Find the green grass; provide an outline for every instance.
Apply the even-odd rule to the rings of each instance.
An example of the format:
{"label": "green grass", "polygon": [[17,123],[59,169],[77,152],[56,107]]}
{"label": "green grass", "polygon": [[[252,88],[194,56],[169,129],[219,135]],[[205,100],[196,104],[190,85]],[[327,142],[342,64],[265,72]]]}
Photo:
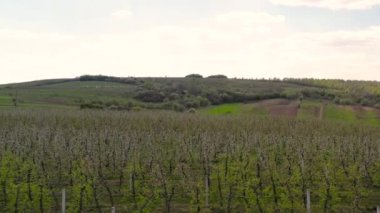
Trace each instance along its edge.
{"label": "green grass", "polygon": [[349,123],[354,123],[368,125],[376,126],[380,126],[380,119],[377,113],[377,112],[372,109],[363,109],[363,111],[354,110],[354,108],[349,106],[344,106],[328,105],[325,110],[324,117],[325,120],[330,120],[341,121]]}
{"label": "green grass", "polygon": [[268,115],[268,113],[266,109],[255,104],[250,104],[234,103],[232,104],[224,104],[222,105],[209,107],[205,109],[202,109],[201,112],[211,115],[234,115],[247,114],[251,115],[264,116]]}
{"label": "green grass", "polygon": [[17,94],[20,105],[44,106],[43,107],[54,105],[70,106],[77,105],[79,100],[88,101],[102,101],[107,102],[112,101],[116,101],[120,103],[127,103],[130,99],[127,94],[134,94],[136,88],[132,85],[109,82],[84,82],[74,81],[72,82],[68,82],[38,86],[32,86],[20,87],[16,89],[8,88],[2,88],[0,91],[0,105],[12,105],[10,94],[13,95]]}
{"label": "green grass", "polygon": [[[380,126],[380,120],[378,114],[373,110],[368,109],[361,112],[355,111],[352,107],[348,106],[341,106],[330,104],[325,107],[323,116],[323,120],[330,121],[337,121],[349,123],[353,123],[376,126]],[[204,114],[215,115],[241,115],[243,114],[248,115],[261,116],[265,116],[269,115],[268,110],[261,106],[256,103],[246,104],[236,103],[231,104],[225,104],[217,106],[208,107],[200,110],[200,112]],[[320,109],[323,103],[316,101],[304,101],[301,106],[298,112],[297,118],[302,119],[318,119],[319,117]]]}
{"label": "green grass", "polygon": [[208,114],[215,115],[235,114],[238,114],[242,112],[242,104],[226,104],[222,105],[209,108],[207,111]]}
{"label": "green grass", "polygon": [[0,106],[11,106],[13,104],[12,101],[11,97],[10,96],[6,96],[2,95],[4,96],[0,96]]}
{"label": "green grass", "polygon": [[306,119],[311,119],[318,118],[319,115],[319,111],[322,104],[320,102],[316,101],[303,101],[297,115],[297,118]]}
{"label": "green grass", "polygon": [[329,105],[326,106],[324,113],[324,119],[332,120],[336,120],[341,121],[352,123],[356,121],[357,120],[355,112],[351,109],[350,109],[329,104]]}
{"label": "green grass", "polygon": [[379,126],[380,124],[380,120],[378,115],[377,112],[376,112],[372,110],[366,110],[365,112],[361,114],[361,120],[360,118],[359,122],[370,125]]}

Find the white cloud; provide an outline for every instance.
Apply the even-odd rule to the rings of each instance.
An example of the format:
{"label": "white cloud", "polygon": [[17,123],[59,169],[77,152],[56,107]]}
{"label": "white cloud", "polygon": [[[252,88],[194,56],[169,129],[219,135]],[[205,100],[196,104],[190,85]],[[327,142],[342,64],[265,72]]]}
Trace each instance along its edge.
{"label": "white cloud", "polygon": [[332,9],[333,10],[340,10],[342,9],[347,10],[358,10],[369,9],[375,6],[380,5],[380,0],[269,0],[272,2],[278,5],[299,6],[315,7]]}
{"label": "white cloud", "polygon": [[216,15],[214,19],[219,23],[229,25],[235,25],[237,24],[241,26],[249,27],[253,27],[266,25],[279,24],[283,24],[285,21],[285,17],[281,15],[271,15],[267,13],[259,13],[240,11],[235,11],[233,12]]}
{"label": "white cloud", "polygon": [[111,17],[112,19],[120,21],[129,20],[133,17],[133,13],[131,11],[127,10],[120,10],[113,12],[111,15]]}
{"label": "white cloud", "polygon": [[[189,24],[151,27],[122,33],[104,33],[90,36],[86,35],[68,35],[49,33],[40,33],[8,29],[0,31],[0,66],[1,82],[25,81],[34,79],[77,76],[83,74],[102,74],[122,76],[183,76],[189,73],[197,72],[206,75],[222,73],[232,77],[306,77],[380,80],[378,73],[380,69],[380,27],[372,27],[356,31],[340,31],[312,33],[295,32],[288,28],[285,20],[282,16],[259,13],[234,12],[215,16],[206,21]],[[266,26],[266,30],[261,29]]]}
{"label": "white cloud", "polygon": [[284,26],[285,22],[285,17],[281,15],[271,15],[267,13],[258,13],[242,11],[235,11],[233,12],[216,15],[214,18],[214,24],[219,27],[231,31],[240,31],[248,33],[252,33],[253,32],[266,34],[272,32],[273,29],[279,29],[280,26]]}

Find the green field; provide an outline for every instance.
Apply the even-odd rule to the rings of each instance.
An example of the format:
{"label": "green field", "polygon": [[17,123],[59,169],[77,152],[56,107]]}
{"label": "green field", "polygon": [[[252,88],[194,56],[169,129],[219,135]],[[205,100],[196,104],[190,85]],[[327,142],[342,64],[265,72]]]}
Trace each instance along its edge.
{"label": "green field", "polygon": [[[331,104],[327,104],[316,101],[304,101],[298,111],[296,118],[301,119],[323,120],[343,122],[350,123],[358,123],[368,125],[380,125],[380,114],[377,109],[369,108],[364,108],[360,111],[355,111],[353,106],[343,106]],[[264,116],[277,116],[270,113],[270,108],[277,105],[269,106],[264,106],[260,105],[260,101],[256,103],[244,104],[237,103],[233,104],[227,104],[205,108],[200,110],[200,113],[204,114],[215,115],[237,115]]]}

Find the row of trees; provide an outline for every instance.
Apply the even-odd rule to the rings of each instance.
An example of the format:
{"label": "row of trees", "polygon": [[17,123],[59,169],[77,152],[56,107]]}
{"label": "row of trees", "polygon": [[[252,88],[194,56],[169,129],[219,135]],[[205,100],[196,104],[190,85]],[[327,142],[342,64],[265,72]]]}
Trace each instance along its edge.
{"label": "row of trees", "polygon": [[268,118],[226,117],[204,117],[196,115],[171,113],[152,113],[94,112],[90,111],[74,112],[60,112],[16,111],[18,112],[0,112],[0,212],[51,212],[60,210],[61,189],[67,189],[68,212],[104,212],[115,206],[120,212],[273,212],[277,211],[294,212],[305,212],[306,205],[305,190],[310,189],[312,193],[312,208],[314,212],[354,211],[359,212],[373,211],[380,202],[377,196],[380,192],[380,132],[378,128],[300,120],[288,120]]}
{"label": "row of trees", "polygon": [[[211,78],[224,79],[228,79],[228,77],[224,75],[218,74],[220,75],[211,75],[206,78]],[[202,75],[198,74],[190,74],[185,77],[187,78],[204,78]]]}

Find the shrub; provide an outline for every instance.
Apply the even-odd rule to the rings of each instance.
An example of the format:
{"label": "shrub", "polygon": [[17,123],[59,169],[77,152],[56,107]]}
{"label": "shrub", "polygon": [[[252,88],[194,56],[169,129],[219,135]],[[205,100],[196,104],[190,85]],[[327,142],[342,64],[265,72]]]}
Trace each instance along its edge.
{"label": "shrub", "polygon": [[191,108],[186,112],[193,114],[197,113],[196,112],[196,109],[192,108]]}
{"label": "shrub", "polygon": [[210,101],[206,98],[201,96],[198,96],[197,98],[199,102],[199,104],[201,107],[205,107],[210,105]]}
{"label": "shrub", "polygon": [[175,111],[179,112],[183,112],[185,109],[185,108],[182,104],[175,102],[172,104],[172,109]]}
{"label": "shrub", "polygon": [[346,98],[335,98],[334,101],[336,104],[346,105],[350,105],[354,104],[354,101],[352,99]]}
{"label": "shrub", "polygon": [[83,103],[80,105],[80,109],[104,109],[105,107],[103,103],[102,102],[92,101],[94,102],[87,103]]}
{"label": "shrub", "polygon": [[132,106],[132,111],[138,112],[143,110],[143,108],[139,106],[134,106],[133,108]]}
{"label": "shrub", "polygon": [[205,95],[205,96],[209,101],[212,105],[217,105],[222,103],[222,100],[220,96],[217,92],[213,91],[209,91],[211,92],[207,92]]}
{"label": "shrub", "polygon": [[139,93],[134,97],[137,99],[141,101],[146,102],[159,103],[164,101],[165,97],[165,96],[160,93],[156,91],[144,91]]}
{"label": "shrub", "polygon": [[168,98],[170,99],[168,100],[176,100],[180,99],[180,95],[176,93],[171,93]]}
{"label": "shrub", "polygon": [[211,75],[206,78],[211,78],[224,79],[228,79],[228,77],[224,75]]}
{"label": "shrub", "polygon": [[203,78],[203,76],[199,74],[190,74],[185,77],[187,78]]}
{"label": "shrub", "polygon": [[186,108],[190,109],[188,108],[199,108],[200,106],[200,102],[197,98],[193,98],[187,97],[189,98],[184,98],[186,99],[182,100],[182,106],[183,104]]}

